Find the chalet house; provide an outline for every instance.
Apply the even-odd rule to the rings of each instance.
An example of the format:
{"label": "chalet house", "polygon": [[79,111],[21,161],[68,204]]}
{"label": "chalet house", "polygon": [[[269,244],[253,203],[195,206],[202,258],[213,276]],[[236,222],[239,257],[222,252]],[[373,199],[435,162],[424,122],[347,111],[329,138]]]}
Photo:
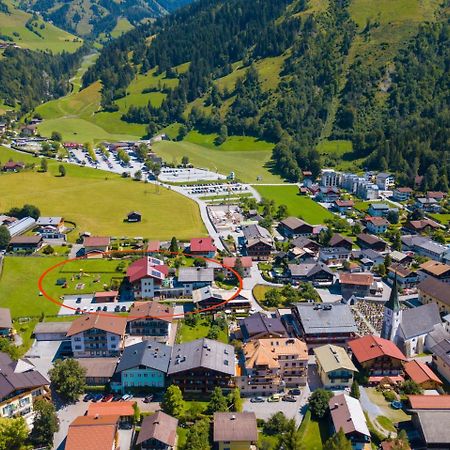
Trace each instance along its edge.
{"label": "chalet house", "polygon": [[396,277],[399,285],[401,289],[411,288],[416,286],[419,280],[418,275],[416,271],[400,264],[391,264],[388,270],[388,276],[392,281]]}
{"label": "chalet house", "polygon": [[265,314],[261,312],[257,312],[239,321],[239,325],[243,341],[258,339],[283,338],[287,338],[288,334],[281,320],[277,317],[269,317]]}
{"label": "chalet house", "polygon": [[411,197],[413,191],[411,188],[407,187],[400,187],[393,190],[393,199],[398,202],[403,202],[408,201]]}
{"label": "chalet house", "polygon": [[195,238],[191,239],[189,249],[189,254],[196,256],[201,256],[209,258],[213,258],[217,250],[213,240],[210,236],[205,238]]}
{"label": "chalet house", "polygon": [[298,248],[304,250],[308,250],[312,256],[318,253],[320,247],[321,247],[319,243],[317,241],[310,239],[307,237],[299,237],[294,239],[291,243],[292,248]]}
{"label": "chalet house", "polygon": [[362,298],[367,297],[370,293],[370,289],[374,282],[373,274],[367,273],[351,273],[341,272],[339,276],[342,297],[346,300],[353,296],[358,298]]}
{"label": "chalet house", "polygon": [[39,217],[36,223],[36,232],[40,234],[44,239],[57,239],[66,240],[66,236],[63,232],[65,228],[64,223],[64,219],[61,217]]}
{"label": "chalet house", "polygon": [[71,344],[74,357],[108,357],[119,356],[124,346],[124,341],[127,318],[119,316],[113,317],[95,314],[90,314],[78,318],[72,323],[67,335],[71,340]]}
{"label": "chalet house", "polygon": [[81,254],[76,256],[98,257],[103,257],[103,253],[109,251],[110,241],[110,237],[90,236],[84,238],[83,243],[83,248]]}
{"label": "chalet house", "polygon": [[438,201],[434,198],[420,197],[422,198],[417,198],[414,207],[419,210],[422,211],[430,213],[439,213],[441,210],[441,206]]}
{"label": "chalet house", "polygon": [[199,289],[207,286],[211,286],[214,280],[214,268],[190,267],[183,267],[179,269],[177,280],[178,285],[183,287],[184,295],[188,296],[192,294],[195,289]]}
{"label": "chalet house", "polygon": [[154,301],[146,301],[144,302],[135,302],[132,307],[128,317],[127,330],[130,335],[156,338],[159,340],[167,340],[170,334],[171,330],[174,313],[174,309],[171,306]]}
{"label": "chalet house", "polygon": [[315,198],[316,201],[321,202],[328,203],[332,203],[332,204],[340,198],[340,191],[338,187],[332,186],[320,186],[319,191],[316,195]]}
{"label": "chalet house", "polygon": [[349,388],[352,384],[354,375],[357,371],[357,370],[344,348],[336,345],[327,344],[326,345],[314,348],[314,353],[316,360],[317,368],[317,372],[320,377],[322,384],[325,389],[335,389],[333,390]]}
{"label": "chalet house", "polygon": [[403,369],[402,363],[406,361],[406,357],[396,345],[391,341],[375,336],[368,335],[352,340],[348,344],[352,352],[354,361],[359,369],[366,372],[369,376],[369,383],[379,383],[383,378],[387,377],[393,382],[398,382],[403,381],[402,371]]}
{"label": "chalet house", "polygon": [[314,262],[312,263],[288,264],[289,278],[294,281],[301,282],[311,282],[315,285],[331,285],[334,280],[334,273],[323,263]]}
{"label": "chalet house", "polygon": [[126,221],[130,223],[132,223],[141,222],[142,218],[142,214],[140,212],[136,211],[132,211],[127,214],[127,218]]}
{"label": "chalet house", "polygon": [[386,191],[393,187],[395,181],[393,175],[386,173],[378,173],[376,177],[376,184],[380,190]]}
{"label": "chalet house", "polygon": [[443,383],[429,367],[424,363],[420,361],[415,360],[411,360],[404,364],[404,371],[406,376],[413,381],[419,385],[422,389],[427,390],[431,389],[435,390],[441,387]]}
{"label": "chalet house", "polygon": [[161,450],[173,450],[176,448],[177,440],[177,433],[178,419],[166,414],[162,411],[157,411],[157,412],[149,416],[144,417],[139,432],[136,443],[143,450],[152,450],[156,449]]}
{"label": "chalet house", "polygon": [[28,253],[32,253],[37,251],[41,248],[43,244],[43,240],[42,236],[38,235],[28,236],[23,235],[17,236],[12,237],[9,244],[9,248],[14,252],[23,251]]}
{"label": "chalet house", "polygon": [[[369,248],[361,250],[352,252],[352,256],[358,258],[365,267],[370,267],[370,268],[374,265],[378,265],[384,263],[385,257],[379,252]],[[367,265],[367,259],[370,262]]]}
{"label": "chalet house", "polygon": [[214,448],[221,450],[244,450],[256,448],[258,437],[258,433],[256,416],[254,412],[242,412],[238,413],[232,412],[215,412],[213,419],[213,436]]}
{"label": "chalet house", "polygon": [[35,399],[44,398],[50,399],[49,381],[39,372],[31,362],[25,359],[12,360],[8,354],[0,351],[0,417],[6,418],[23,417],[30,426],[33,422],[34,414],[33,403]]}
{"label": "chalet house", "polygon": [[166,380],[166,376],[168,371],[172,348],[164,344],[155,341],[145,340],[144,341],[125,347],[115,372],[114,380],[111,384],[111,388],[116,392],[128,392],[134,389],[154,387],[152,388],[161,388],[165,386]]}
{"label": "chalet house", "polygon": [[306,342],[311,353],[314,347],[320,346],[329,343],[346,347],[348,341],[356,336],[357,330],[355,321],[349,306],[341,303],[335,304],[307,303],[297,303],[292,308],[293,321],[292,324],[294,333]]}
{"label": "chalet house", "polygon": [[363,233],[357,235],[357,244],[363,249],[369,248],[376,251],[383,252],[387,249],[387,243],[381,239],[373,235]]}
{"label": "chalet house", "polygon": [[426,197],[429,198],[433,198],[439,202],[443,200],[447,195],[447,193],[440,191],[427,191],[426,193]]}
{"label": "chalet house", "polygon": [[427,279],[425,278],[431,277],[445,283],[450,283],[450,265],[431,260],[425,262],[420,265],[419,273],[419,277],[421,281]]}
{"label": "chalet house", "polygon": [[450,290],[447,283],[444,283],[432,277],[428,277],[418,285],[419,300],[422,304],[426,304],[433,303],[437,304],[440,313],[446,314],[450,313]]}
{"label": "chalet house", "polygon": [[371,437],[363,410],[358,399],[353,398],[346,394],[341,394],[333,397],[329,400],[329,407],[331,415],[331,419],[333,427],[333,431],[338,432],[341,428],[346,436],[350,441],[354,450],[361,450],[370,448]]}
{"label": "chalet house", "polygon": [[376,234],[382,234],[386,232],[388,228],[389,224],[389,222],[383,217],[368,217],[365,219],[366,225],[366,227],[369,233]]}
{"label": "chalet house", "polygon": [[192,299],[194,304],[198,309],[213,308],[225,303],[224,298],[218,293],[212,290],[211,286],[206,286],[201,288],[193,290],[192,295]]}
{"label": "chalet house", "polygon": [[285,387],[297,387],[306,385],[307,376],[308,354],[306,344],[302,341],[296,338],[272,338],[268,339],[258,339],[252,340],[244,344],[243,349],[244,357],[245,361],[242,365],[242,376],[236,378],[236,383],[243,395],[253,395],[258,394],[269,395],[280,391]]}
{"label": "chalet house", "polygon": [[447,383],[450,383],[450,339],[445,339],[440,342],[431,348],[432,354],[432,367],[445,379]]}
{"label": "chalet house", "polygon": [[328,265],[333,265],[340,266],[345,261],[349,260],[351,251],[344,247],[324,247],[319,250],[319,259],[323,262]]}
{"label": "chalet house", "polygon": [[65,446],[65,450],[119,450],[118,444],[119,440],[118,435],[119,415],[107,415],[105,416],[80,416],[73,420],[69,426]]}
{"label": "chalet house", "polygon": [[242,271],[242,278],[246,278],[251,276],[251,271],[253,264],[252,257],[239,257],[241,258],[233,257],[225,257],[222,262],[224,267],[223,271],[226,278],[230,279],[235,277],[234,273],[226,268],[231,268],[236,270],[237,264],[238,259],[240,259],[240,264]]}
{"label": "chalet house", "polygon": [[302,236],[309,236],[313,234],[314,230],[313,226],[298,218],[294,217],[289,217],[279,222],[279,230],[282,235],[289,239],[296,238]]}
{"label": "chalet house", "polygon": [[368,214],[373,217],[385,217],[389,214],[390,208],[387,204],[383,203],[371,203],[368,210]]}
{"label": "chalet house", "polygon": [[431,219],[425,218],[425,219],[409,221],[404,228],[408,231],[412,233],[417,234],[428,233],[437,230],[441,228],[439,224]]}
{"label": "chalet house", "polygon": [[85,381],[88,386],[105,386],[110,382],[114,375],[118,360],[118,357],[101,357],[97,358],[80,358],[77,360],[81,366],[85,369]]}
{"label": "chalet house", "polygon": [[222,343],[211,339],[204,338],[195,340],[190,342],[174,345],[172,353],[172,357],[169,366],[168,375],[172,383],[179,386],[182,391],[203,393],[212,392],[216,386],[226,390],[234,387],[234,377],[236,373],[236,363],[234,349],[232,345]]}
{"label": "chalet house", "polygon": [[8,337],[11,335],[12,331],[12,323],[11,316],[9,308],[0,308],[0,337]]}
{"label": "chalet house", "polygon": [[334,201],[333,205],[333,209],[339,213],[342,214],[352,211],[354,206],[354,202],[351,200],[344,200],[338,199]]}
{"label": "chalet house", "polygon": [[88,405],[88,409],[86,414],[88,417],[105,416],[119,416],[119,424],[128,423],[132,421],[134,413],[134,405],[137,403],[134,401],[122,401],[118,402],[90,402]]}
{"label": "chalet house", "polygon": [[428,258],[430,258],[436,261],[441,261],[449,248],[444,245],[438,243],[428,238],[423,236],[411,235],[405,235],[401,237],[402,246],[405,251],[412,251]]}
{"label": "chalet house", "polygon": [[247,225],[243,230],[244,238],[239,240],[242,244],[243,250],[247,256],[250,256],[254,260],[268,260],[274,248],[274,242],[268,230],[258,225]]}
{"label": "chalet house", "polygon": [[25,164],[22,162],[7,161],[3,166],[2,170],[6,172],[19,172],[19,171],[24,169],[25,168]]}
{"label": "chalet house", "polygon": [[353,245],[353,241],[349,238],[343,236],[338,233],[335,233],[331,238],[328,245],[330,247],[340,247],[345,248],[349,250],[351,250]]}
{"label": "chalet house", "polygon": [[397,251],[393,251],[389,254],[393,263],[401,264],[405,266],[409,265],[413,260],[413,259],[410,255]]}

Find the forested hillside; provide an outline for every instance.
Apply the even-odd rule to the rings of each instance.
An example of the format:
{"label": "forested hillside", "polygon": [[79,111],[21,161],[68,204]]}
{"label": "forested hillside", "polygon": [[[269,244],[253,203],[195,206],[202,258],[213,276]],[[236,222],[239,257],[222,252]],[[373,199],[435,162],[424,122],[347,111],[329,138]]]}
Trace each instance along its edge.
{"label": "forested hillside", "polygon": [[47,20],[51,21],[58,26],[79,35],[85,36],[89,35],[96,36],[102,33],[110,33],[116,26],[119,18],[124,18],[134,25],[139,24],[142,20],[160,17],[190,2],[192,0],[121,0],[117,1],[105,0],[74,0],[70,1],[58,0],[20,0],[21,7],[38,12]]}

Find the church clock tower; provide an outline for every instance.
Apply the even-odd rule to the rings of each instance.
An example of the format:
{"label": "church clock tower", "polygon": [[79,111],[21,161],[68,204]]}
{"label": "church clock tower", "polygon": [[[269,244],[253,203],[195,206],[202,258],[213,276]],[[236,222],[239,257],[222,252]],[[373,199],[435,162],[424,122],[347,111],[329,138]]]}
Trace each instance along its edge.
{"label": "church clock tower", "polygon": [[394,339],[401,321],[401,317],[402,313],[400,306],[398,298],[397,275],[396,273],[395,276],[394,281],[389,299],[384,305],[383,320],[381,335],[382,338],[394,341]]}

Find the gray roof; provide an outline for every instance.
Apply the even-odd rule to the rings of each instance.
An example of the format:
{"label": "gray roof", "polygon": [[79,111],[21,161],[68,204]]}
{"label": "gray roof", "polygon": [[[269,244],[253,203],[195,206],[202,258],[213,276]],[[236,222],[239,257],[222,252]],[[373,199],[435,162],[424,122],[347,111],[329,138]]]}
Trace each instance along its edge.
{"label": "gray roof", "polygon": [[36,225],[40,225],[44,226],[49,225],[57,225],[62,221],[62,217],[49,217],[41,216],[41,218],[40,216],[36,222]]}
{"label": "gray roof", "polygon": [[292,245],[299,248],[304,248],[311,244],[313,244],[313,246],[320,247],[320,244],[317,242],[306,237],[302,236],[297,238],[296,238],[292,241]]}
{"label": "gray roof", "polygon": [[427,410],[425,411],[418,411],[414,414],[417,414],[419,425],[426,443],[427,444],[438,444],[444,445],[446,446],[441,448],[447,448],[450,444],[450,426],[437,426],[437,424],[450,424],[450,410]]}
{"label": "gray roof", "polygon": [[170,447],[176,447],[178,419],[166,414],[161,411],[159,411],[154,414],[144,417],[139,433],[136,444],[140,444],[150,439],[154,439]]}
{"label": "gray roof", "polygon": [[401,237],[401,240],[403,244],[409,247],[415,247],[422,248],[431,252],[441,255],[450,249],[449,248],[430,239],[422,236],[412,235],[406,235]]}
{"label": "gray roof", "polygon": [[178,282],[182,283],[201,282],[214,282],[214,268],[190,267],[183,267],[179,269],[178,278]]}
{"label": "gray roof", "polygon": [[34,330],[34,334],[41,333],[67,333],[70,328],[72,324],[71,322],[40,322],[35,326]]}
{"label": "gray roof", "polygon": [[448,365],[450,365],[450,339],[445,339],[432,347],[431,349],[432,353],[439,357],[440,358]]}
{"label": "gray roof", "polygon": [[450,306],[450,289],[448,284],[438,280],[431,276],[421,282],[418,286],[419,294],[423,292],[428,295],[437,299],[446,305]]}
{"label": "gray roof", "polygon": [[[331,305],[314,304],[310,303],[306,304],[298,303],[294,305],[306,334],[310,334],[319,333],[323,334],[330,333],[357,333],[357,328],[349,306],[345,304],[337,303]],[[324,306],[331,307],[330,309],[324,309]]]}
{"label": "gray roof", "polygon": [[111,378],[114,374],[117,364],[119,358],[98,357],[100,358],[78,358],[77,360],[82,367],[86,369],[86,378]]}
{"label": "gray roof", "polygon": [[258,312],[251,315],[244,319],[240,320],[239,325],[241,329],[243,335],[246,340],[253,336],[258,335],[262,333],[266,333],[269,335],[284,337],[288,336],[287,332],[283,324],[279,318],[275,317],[274,318],[266,316],[263,312]]}
{"label": "gray roof", "polygon": [[318,251],[322,254],[333,254],[342,255],[349,254],[352,252],[351,251],[344,247],[324,247],[326,248],[322,248]]}
{"label": "gray roof", "polygon": [[0,308],[0,328],[6,328],[8,329],[12,328],[12,323],[11,316],[9,308]]}
{"label": "gray roof", "polygon": [[217,293],[213,292],[212,287],[210,286],[207,286],[200,288],[193,291],[192,295],[194,303],[198,303],[209,299],[213,299],[219,301],[217,302],[221,302],[225,301],[222,297],[222,296]]}
{"label": "gray roof", "polygon": [[329,274],[334,275],[334,273],[324,264],[315,262],[313,263],[289,264],[288,267],[290,272],[292,276],[309,277],[321,271],[324,271]]}
{"label": "gray roof", "polygon": [[258,225],[253,224],[247,226],[242,229],[244,236],[247,243],[247,246],[251,246],[258,242],[263,242],[269,246],[273,246],[273,240],[268,230]]}
{"label": "gray roof", "polygon": [[172,348],[168,346],[155,341],[145,340],[141,342],[127,347],[125,348],[118,365],[116,371],[118,373],[141,365],[167,374]]}
{"label": "gray roof", "polygon": [[216,442],[249,442],[256,442],[258,439],[258,432],[255,412],[243,412],[239,413],[233,412],[214,412],[213,441]]}
{"label": "gray roof", "polygon": [[177,344],[173,347],[172,356],[169,367],[168,373],[169,375],[186,371],[197,368],[203,368],[212,370],[234,376],[235,374],[235,361],[234,346],[222,343],[211,339],[204,338],[181,344]]}
{"label": "gray roof", "polygon": [[441,323],[438,306],[434,302],[414,308],[407,309],[402,312],[401,322],[400,326],[405,339],[409,339],[416,336],[426,334],[433,330],[434,326]]}

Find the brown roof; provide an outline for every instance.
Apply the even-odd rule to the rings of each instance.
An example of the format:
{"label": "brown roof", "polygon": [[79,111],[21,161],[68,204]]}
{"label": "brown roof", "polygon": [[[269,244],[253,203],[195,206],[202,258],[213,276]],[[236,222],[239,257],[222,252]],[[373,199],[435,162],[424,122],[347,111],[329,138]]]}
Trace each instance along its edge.
{"label": "brown roof", "polygon": [[134,412],[133,405],[137,402],[133,401],[123,401],[119,402],[106,403],[102,402],[94,403],[89,403],[87,414],[87,416],[118,416],[122,417],[131,416],[135,413]]}
{"label": "brown roof", "polygon": [[420,385],[420,384],[425,383],[431,381],[435,382],[439,384],[442,384],[441,380],[437,376],[425,363],[416,360],[412,360],[404,364],[404,370],[407,375],[415,382]]}
{"label": "brown roof", "polygon": [[441,228],[439,224],[432,220],[427,218],[428,219],[414,220],[409,222],[409,226],[414,230],[420,231],[426,228],[426,227],[430,227],[434,229],[436,229]]}
{"label": "brown roof", "polygon": [[351,244],[352,245],[353,245],[353,241],[350,238],[342,236],[341,234],[337,233],[335,233],[331,238],[329,242],[329,246],[331,247],[335,247],[336,246],[342,242],[346,242]]}
{"label": "brown roof", "polygon": [[360,402],[356,399],[345,394],[339,394],[341,395],[336,395],[329,400],[329,406],[334,427],[334,428],[338,430],[342,428],[344,433],[347,434],[356,432],[370,437],[370,434],[367,424]]}
{"label": "brown roof", "polygon": [[426,196],[428,198],[442,199],[443,198],[447,195],[445,192],[437,191],[427,191]]}
{"label": "brown roof", "polygon": [[118,335],[124,335],[127,321],[126,317],[119,316],[115,317],[96,314],[86,314],[73,321],[67,335],[69,337],[82,332],[93,329],[98,329]]}
{"label": "brown roof", "polygon": [[390,271],[402,277],[407,277],[413,275],[415,272],[407,267],[404,266],[400,264],[395,264],[394,262],[389,268]]}
{"label": "brown roof", "polygon": [[104,247],[109,246],[110,242],[110,238],[108,237],[93,236],[91,237],[85,237],[83,243],[84,247]]}
{"label": "brown roof", "polygon": [[162,321],[172,322],[174,313],[174,309],[171,306],[154,301],[146,301],[142,302],[135,302],[131,308],[128,321],[132,321],[137,319],[148,318],[156,318]]}
{"label": "brown roof", "polygon": [[362,233],[357,235],[357,238],[362,241],[370,245],[374,244],[378,242],[384,242],[384,241],[373,235],[365,233]]}
{"label": "brown roof", "polygon": [[258,435],[256,416],[254,412],[231,413],[223,412],[216,412],[214,415],[213,438],[214,442],[221,442],[225,441],[234,442],[238,441],[251,442],[257,441]]}
{"label": "brown roof", "polygon": [[372,224],[376,226],[389,225],[389,222],[383,217],[367,217],[366,220],[367,222],[371,222]]}
{"label": "brown roof", "polygon": [[411,395],[408,397],[412,409],[446,409],[450,410],[450,395]]}
{"label": "brown roof", "polygon": [[354,206],[354,202],[351,200],[341,200],[339,199],[335,201],[335,204],[340,207],[352,207]]}
{"label": "brown roof", "polygon": [[423,292],[424,293],[440,301],[445,304],[450,306],[450,292],[449,285],[438,280],[432,277],[428,277],[428,278],[421,282],[418,286],[419,293]]}
{"label": "brown roof", "polygon": [[176,442],[177,434],[178,419],[166,414],[161,411],[159,411],[154,414],[144,418],[141,427],[136,443],[138,445],[150,439],[154,439],[165,444],[166,446],[174,447]]}
{"label": "brown roof", "polygon": [[32,244],[36,245],[40,243],[42,241],[42,237],[40,235],[36,235],[30,236],[20,235],[22,236],[15,236],[11,238],[10,243],[11,244]]}
{"label": "brown roof", "polygon": [[372,274],[360,273],[350,273],[342,272],[339,274],[340,284],[346,284],[362,286],[369,286],[373,284],[374,279]]}
{"label": "brown roof", "polygon": [[116,433],[118,424],[119,416],[101,416],[95,417],[81,416],[75,419],[69,426],[65,447],[65,450],[110,450],[115,448],[114,443]]}
{"label": "brown roof", "polygon": [[[226,257],[224,258],[223,259],[223,265],[226,267],[236,268],[235,267],[237,259],[236,257]],[[246,256],[240,257],[243,269],[244,268],[251,268],[253,264],[252,259],[253,258]]]}
{"label": "brown roof", "polygon": [[420,267],[423,270],[435,276],[439,276],[445,274],[446,272],[450,272],[450,266],[446,264],[432,260],[430,260],[421,264]]}
{"label": "brown roof", "polygon": [[413,191],[413,189],[409,187],[401,187],[394,189],[399,192],[408,193],[412,193]]}
{"label": "brown roof", "polygon": [[76,359],[82,367],[86,369],[86,378],[98,378],[96,377],[108,378],[112,377],[115,371],[118,360],[118,358],[113,358],[102,357],[98,358],[82,358]]}
{"label": "brown roof", "polygon": [[311,226],[311,225],[301,219],[291,216],[282,220],[280,223],[290,229],[294,230],[304,225]]}

